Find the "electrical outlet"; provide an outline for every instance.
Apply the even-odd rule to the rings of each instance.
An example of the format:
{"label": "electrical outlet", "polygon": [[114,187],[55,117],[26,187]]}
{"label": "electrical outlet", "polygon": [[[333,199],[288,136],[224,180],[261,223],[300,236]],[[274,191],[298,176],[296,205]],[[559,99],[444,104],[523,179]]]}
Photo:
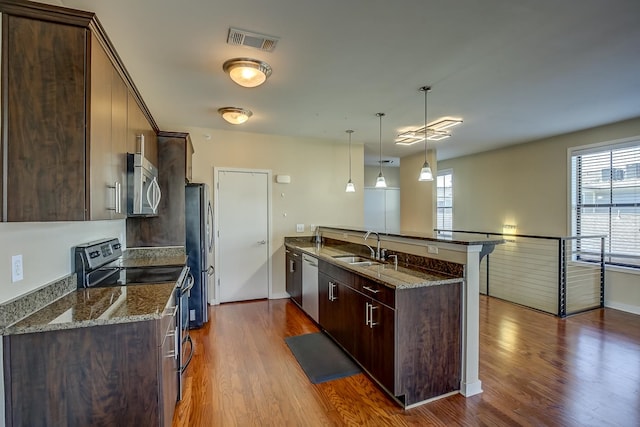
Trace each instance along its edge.
{"label": "electrical outlet", "polygon": [[23,262],[22,255],[15,255],[13,256],[12,257],[12,282],[15,282],[23,280]]}
{"label": "electrical outlet", "polygon": [[438,247],[429,245],[427,246],[428,252],[428,253],[433,254],[438,254]]}
{"label": "electrical outlet", "polygon": [[304,224],[296,224],[296,231],[299,232],[304,232]]}

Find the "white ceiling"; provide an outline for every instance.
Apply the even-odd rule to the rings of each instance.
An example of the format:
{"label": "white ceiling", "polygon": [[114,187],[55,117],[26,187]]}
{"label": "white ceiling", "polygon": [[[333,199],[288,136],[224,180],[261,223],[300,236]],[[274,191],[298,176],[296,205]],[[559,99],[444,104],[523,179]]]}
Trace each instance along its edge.
{"label": "white ceiling", "polygon": [[[401,130],[420,127],[424,119],[424,98],[418,87],[429,84],[429,122],[441,116],[460,116],[465,122],[453,130],[453,137],[430,145],[437,147],[440,160],[640,116],[640,1],[636,0],[273,0],[182,0],[52,0],[73,8],[96,12],[161,129],[180,131],[177,126],[189,126],[347,141],[345,129],[354,129],[353,142],[364,143],[367,155],[378,156],[379,124],[376,112],[383,112],[383,156],[402,157],[425,149],[422,143],[409,147],[396,146],[392,140]],[[222,72],[223,61],[238,56],[258,58],[272,65],[273,75],[263,86],[249,90],[236,85]],[[229,26],[280,37],[273,53],[225,43]],[[240,106],[254,111],[250,121],[240,126],[227,125],[215,111],[224,106]]]}

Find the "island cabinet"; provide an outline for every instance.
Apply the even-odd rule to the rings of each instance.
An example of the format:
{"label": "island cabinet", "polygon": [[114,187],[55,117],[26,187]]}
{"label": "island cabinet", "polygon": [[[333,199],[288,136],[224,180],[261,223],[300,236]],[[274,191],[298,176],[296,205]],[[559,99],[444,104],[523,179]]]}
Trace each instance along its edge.
{"label": "island cabinet", "polygon": [[289,248],[285,248],[286,268],[286,292],[290,295],[291,299],[301,307],[302,307],[302,256],[299,250]]}
{"label": "island cabinet", "polygon": [[364,370],[401,404],[406,407],[459,390],[461,366],[461,337],[460,333],[461,317],[461,290],[460,283],[397,289],[385,285],[382,281],[361,275],[320,259],[319,266],[319,283],[320,301],[319,322],[322,328],[347,352],[362,366]]}
{"label": "island cabinet", "polygon": [[3,336],[5,375],[6,426],[12,426],[171,426],[178,393],[178,370],[176,354],[175,313],[165,315],[161,319]]}
{"label": "island cabinet", "polygon": [[130,138],[128,133],[147,133],[150,147],[155,143],[155,125],[143,102],[94,14],[32,2],[0,1],[3,34],[2,65],[3,83],[1,88],[3,101],[1,153],[2,157],[2,221],[34,222],[119,219],[126,217],[126,153],[135,151],[135,137]]}

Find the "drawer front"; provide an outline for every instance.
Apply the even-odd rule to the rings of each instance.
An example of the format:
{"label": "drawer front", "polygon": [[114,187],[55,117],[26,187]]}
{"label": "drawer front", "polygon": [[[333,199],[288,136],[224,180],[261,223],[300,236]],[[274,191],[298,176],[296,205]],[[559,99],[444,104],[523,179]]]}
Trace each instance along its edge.
{"label": "drawer front", "polygon": [[395,289],[376,282],[361,276],[356,276],[356,283],[355,288],[363,294],[392,308],[395,308]]}
{"label": "drawer front", "polygon": [[319,262],[319,270],[325,274],[335,279],[341,283],[355,288],[356,284],[355,283],[357,275],[351,272],[340,267],[320,259]]}

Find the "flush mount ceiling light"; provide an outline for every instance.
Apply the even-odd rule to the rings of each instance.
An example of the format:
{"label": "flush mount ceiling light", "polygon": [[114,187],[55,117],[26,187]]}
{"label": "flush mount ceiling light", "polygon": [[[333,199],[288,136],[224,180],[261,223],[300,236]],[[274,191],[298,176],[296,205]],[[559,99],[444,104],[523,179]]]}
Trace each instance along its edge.
{"label": "flush mount ceiling light", "polygon": [[345,191],[348,192],[355,192],[355,186],[352,181],[351,176],[351,141],[352,133],[355,131],[351,130],[346,130],[346,134],[347,132],[349,136],[349,178]]}
{"label": "flush mount ceiling light", "polygon": [[381,155],[382,147],[382,117],[386,115],[383,113],[376,113],[380,120],[379,129],[379,165],[380,163],[379,170],[379,174],[376,180],[375,187],[378,188],[385,188],[387,187],[385,179],[382,173],[382,159]]}
{"label": "flush mount ceiling light", "polygon": [[425,148],[424,155],[424,163],[419,175],[419,181],[433,181],[433,175],[427,159],[428,141],[427,115],[427,93],[432,89],[428,86],[424,86],[419,89],[424,92],[425,105],[424,110],[424,144]]}
{"label": "flush mount ceiling light", "polygon": [[246,122],[252,115],[251,111],[243,108],[235,107],[224,107],[218,109],[218,113],[222,116],[224,120],[231,124],[241,124]]}
{"label": "flush mount ceiling light", "polygon": [[241,86],[250,88],[258,86],[265,82],[272,72],[272,68],[265,62],[249,58],[234,58],[226,61],[223,65],[223,70],[227,73],[234,82]]}

